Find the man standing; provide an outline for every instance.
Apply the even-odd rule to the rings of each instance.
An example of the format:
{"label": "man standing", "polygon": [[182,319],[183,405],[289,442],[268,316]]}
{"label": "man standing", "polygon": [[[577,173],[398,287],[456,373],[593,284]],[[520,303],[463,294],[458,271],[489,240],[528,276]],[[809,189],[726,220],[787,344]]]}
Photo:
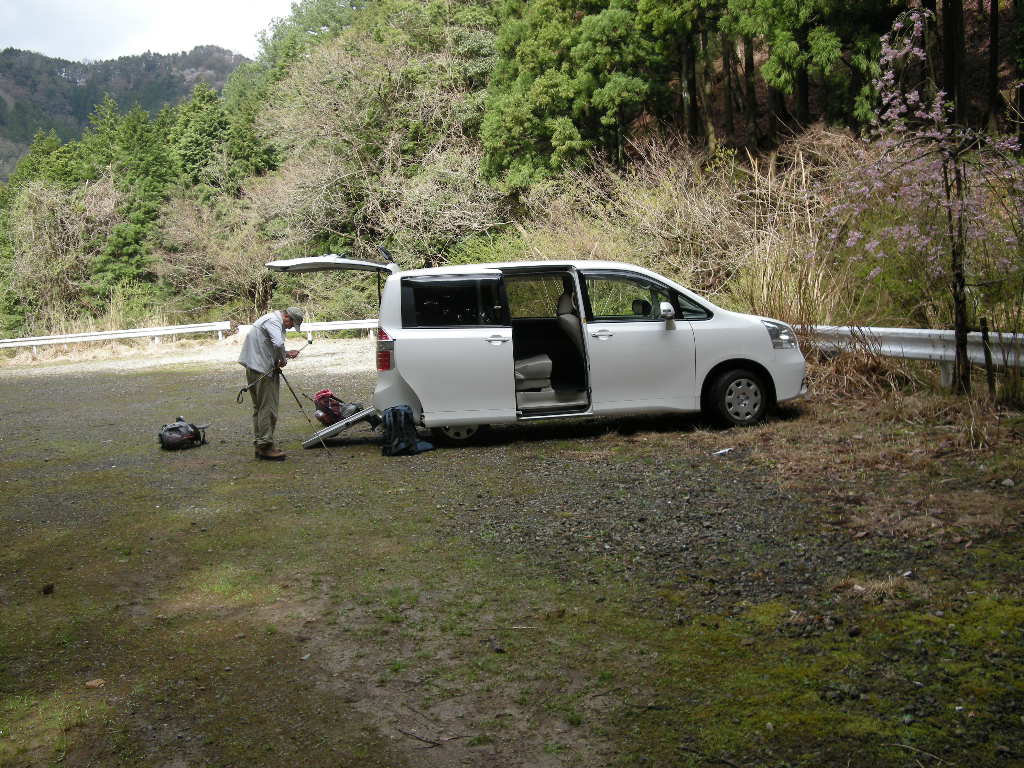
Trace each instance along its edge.
{"label": "man standing", "polygon": [[290,329],[300,330],[304,315],[300,308],[290,307],[285,310],[272,311],[259,318],[253,325],[243,343],[239,363],[245,367],[247,382],[253,405],[253,421],[255,458],[266,460],[285,460],[286,454],[273,445],[279,401],[280,378],[276,372],[299,353],[285,350],[285,330]]}

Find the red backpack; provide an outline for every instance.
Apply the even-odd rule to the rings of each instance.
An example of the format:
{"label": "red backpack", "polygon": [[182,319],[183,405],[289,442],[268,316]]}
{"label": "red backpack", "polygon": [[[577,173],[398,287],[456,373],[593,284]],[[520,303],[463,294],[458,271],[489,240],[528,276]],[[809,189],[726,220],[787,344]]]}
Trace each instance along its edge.
{"label": "red backpack", "polygon": [[325,426],[331,425],[364,409],[362,404],[356,403],[347,403],[335,396],[330,389],[325,388],[314,394],[313,399],[316,409],[314,416]]}

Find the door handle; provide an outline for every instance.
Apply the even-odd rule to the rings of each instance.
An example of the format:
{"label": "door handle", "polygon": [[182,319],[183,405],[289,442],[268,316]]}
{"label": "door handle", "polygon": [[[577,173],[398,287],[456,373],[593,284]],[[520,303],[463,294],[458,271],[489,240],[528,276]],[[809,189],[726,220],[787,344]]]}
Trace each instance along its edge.
{"label": "door handle", "polygon": [[505,337],[498,335],[492,335],[484,340],[491,345],[497,346],[503,343],[511,341],[511,337]]}
{"label": "door handle", "polygon": [[614,334],[604,328],[595,332],[591,333],[591,336],[597,339],[604,340],[611,338]]}

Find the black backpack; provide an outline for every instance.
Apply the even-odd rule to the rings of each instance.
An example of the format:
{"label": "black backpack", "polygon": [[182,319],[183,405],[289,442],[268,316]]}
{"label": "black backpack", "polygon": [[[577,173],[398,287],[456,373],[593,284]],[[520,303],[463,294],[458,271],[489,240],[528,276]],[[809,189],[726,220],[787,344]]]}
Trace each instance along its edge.
{"label": "black backpack", "polygon": [[198,425],[186,422],[180,415],[175,422],[163,426],[158,433],[158,438],[161,448],[168,450],[177,450],[195,447],[207,443],[205,431],[210,424]]}
{"label": "black backpack", "polygon": [[433,444],[420,440],[417,433],[411,408],[405,404],[385,409],[382,415],[383,429],[382,454],[386,456],[406,455],[413,454],[433,449]]}

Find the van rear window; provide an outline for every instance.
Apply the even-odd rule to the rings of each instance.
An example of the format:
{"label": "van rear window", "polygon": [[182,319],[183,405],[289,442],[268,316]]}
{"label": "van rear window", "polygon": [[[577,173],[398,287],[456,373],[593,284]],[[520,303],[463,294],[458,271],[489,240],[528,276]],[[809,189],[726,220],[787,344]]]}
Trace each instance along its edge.
{"label": "van rear window", "polygon": [[402,279],[402,310],[403,328],[508,325],[507,310],[502,299],[500,276],[412,277]]}

